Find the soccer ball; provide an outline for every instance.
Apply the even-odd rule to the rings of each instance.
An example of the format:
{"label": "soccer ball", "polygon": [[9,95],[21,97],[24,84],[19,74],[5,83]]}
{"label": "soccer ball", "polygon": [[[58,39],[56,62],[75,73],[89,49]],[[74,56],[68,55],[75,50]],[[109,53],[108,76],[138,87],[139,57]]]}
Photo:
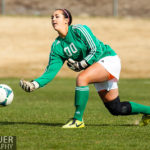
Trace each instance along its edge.
{"label": "soccer ball", "polygon": [[13,91],[12,90],[8,85],[4,84],[0,84],[0,105],[6,106],[12,103],[14,95]]}

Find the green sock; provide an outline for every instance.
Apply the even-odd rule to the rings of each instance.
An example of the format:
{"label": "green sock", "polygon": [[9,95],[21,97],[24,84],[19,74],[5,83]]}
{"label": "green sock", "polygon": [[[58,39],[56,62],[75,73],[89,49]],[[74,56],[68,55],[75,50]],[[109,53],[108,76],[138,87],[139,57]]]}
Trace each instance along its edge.
{"label": "green sock", "polygon": [[132,102],[128,102],[131,104],[131,108],[132,108],[131,114],[137,114],[141,113],[142,114],[146,114],[150,115],[150,106],[147,106],[139,104]]}
{"label": "green sock", "polygon": [[76,110],[74,116],[75,119],[82,121],[83,114],[88,100],[89,94],[89,87],[87,86],[79,86],[81,87],[76,87],[75,92],[75,104]]}

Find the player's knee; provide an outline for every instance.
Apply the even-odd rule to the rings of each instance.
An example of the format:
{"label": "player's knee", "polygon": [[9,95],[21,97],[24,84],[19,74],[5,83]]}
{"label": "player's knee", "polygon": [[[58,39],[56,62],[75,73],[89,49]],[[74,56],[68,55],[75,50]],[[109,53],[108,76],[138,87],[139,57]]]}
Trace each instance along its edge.
{"label": "player's knee", "polygon": [[77,85],[80,86],[84,86],[88,84],[86,76],[82,74],[79,74],[76,80]]}
{"label": "player's knee", "polygon": [[115,100],[105,103],[104,103],[106,108],[108,109],[111,114],[116,116],[121,115],[127,115],[131,114],[131,106],[129,102],[120,102],[120,100],[118,96]]}

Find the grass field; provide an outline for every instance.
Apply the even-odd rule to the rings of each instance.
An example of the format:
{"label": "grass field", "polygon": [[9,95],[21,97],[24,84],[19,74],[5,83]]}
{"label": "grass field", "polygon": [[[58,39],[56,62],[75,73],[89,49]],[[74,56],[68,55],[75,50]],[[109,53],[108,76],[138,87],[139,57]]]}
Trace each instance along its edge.
{"label": "grass field", "polygon": [[[61,127],[69,118],[73,116],[74,110],[74,96],[75,80],[70,78],[71,79],[63,78],[57,78],[52,82],[45,87],[38,90],[32,93],[25,93],[18,85],[19,79],[1,78],[0,82],[10,85],[13,89],[15,95],[13,103],[9,106],[5,107],[0,107],[0,135],[12,135],[17,136],[17,150],[22,150],[89,150],[150,150],[150,143],[149,145],[150,138],[150,126],[140,127],[136,125],[138,121],[141,117],[141,115],[136,115],[121,117],[115,117],[109,114],[107,110],[105,109],[94,88],[93,85],[90,85],[90,96],[85,113],[84,120],[87,128],[81,129],[62,129]],[[120,96],[122,101],[128,100],[140,103],[147,105],[150,105],[150,79],[121,79],[119,83],[120,91]]]}

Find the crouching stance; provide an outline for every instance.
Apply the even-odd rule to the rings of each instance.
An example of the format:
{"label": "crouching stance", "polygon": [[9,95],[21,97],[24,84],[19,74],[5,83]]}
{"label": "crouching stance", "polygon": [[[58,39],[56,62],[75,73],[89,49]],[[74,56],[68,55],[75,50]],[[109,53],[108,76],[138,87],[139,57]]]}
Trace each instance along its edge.
{"label": "crouching stance", "polygon": [[109,111],[113,115],[117,116],[119,115],[144,114],[141,121],[140,125],[146,125],[150,120],[150,107],[134,103],[135,102],[121,102],[119,98],[118,86],[117,83],[119,79],[121,67],[120,59],[114,50],[108,45],[106,45],[98,39],[96,37],[88,26],[79,24],[77,25],[71,25],[72,19],[71,13],[65,9],[56,9],[52,15],[51,18],[52,25],[54,29],[58,34],[58,36],[53,43],[51,49],[48,66],[42,76],[30,82],[23,80],[20,81],[20,87],[27,92],[31,92],[46,85],[54,78],[61,68],[67,59],[67,66],[74,71],[80,72],[76,80],[75,95],[75,113],[73,117],[62,127],[65,128],[81,128],[85,127],[83,120],[84,109],[85,110],[89,95],[89,84],[94,84],[97,91],[100,97],[103,101],[105,106]]}

